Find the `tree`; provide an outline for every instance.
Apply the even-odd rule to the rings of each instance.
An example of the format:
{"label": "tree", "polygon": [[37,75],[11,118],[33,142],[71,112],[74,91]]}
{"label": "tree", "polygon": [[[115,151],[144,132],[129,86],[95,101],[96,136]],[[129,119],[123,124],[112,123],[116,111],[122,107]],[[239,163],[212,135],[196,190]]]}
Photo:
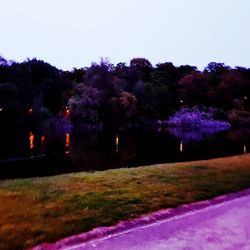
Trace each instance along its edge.
{"label": "tree", "polygon": [[211,62],[211,64],[210,62],[206,68],[205,68],[203,73],[207,75],[211,80],[211,86],[216,87],[218,86],[221,80],[221,77],[226,73],[232,70],[231,69],[231,68],[223,63],[219,63]]}
{"label": "tree", "polygon": [[217,101],[217,105],[226,110],[234,108],[238,108],[242,109],[242,106],[244,106],[244,102],[247,102],[248,98],[249,96],[250,98],[250,85],[248,81],[244,80],[239,72],[235,71],[231,71],[226,73],[221,77],[221,81],[216,89]]}
{"label": "tree", "polygon": [[114,90],[113,79],[113,72],[114,68],[113,66],[109,61],[105,60],[101,60],[100,64],[94,63],[92,64],[90,68],[88,68],[84,77],[84,83],[88,86],[90,86],[99,90],[103,92],[103,93],[108,99]]}
{"label": "tree", "polygon": [[211,63],[210,62],[204,70],[204,72],[219,74],[222,74],[226,72],[231,70],[231,69],[228,65],[227,67],[224,63],[220,63],[212,62]]}
{"label": "tree", "polygon": [[109,103],[112,115],[111,120],[116,127],[119,127],[127,123],[130,117],[135,113],[137,101],[136,97],[132,94],[125,91],[121,91],[118,96],[110,98]]}
{"label": "tree", "polygon": [[142,70],[146,70],[151,69],[153,68],[151,63],[150,63],[148,59],[142,58],[135,58],[131,60],[130,63],[130,67],[135,68]]}
{"label": "tree", "polygon": [[63,106],[67,105],[67,100],[64,99],[64,93],[71,89],[72,89],[72,82],[69,80],[62,77],[56,77],[58,78],[44,80],[43,84],[42,85],[41,90],[45,107],[47,107],[49,111],[56,115],[60,112]]}
{"label": "tree", "polygon": [[211,104],[209,99],[208,97],[210,93],[211,90],[210,85],[210,79],[206,75],[202,73],[195,72],[185,76],[180,80],[179,85],[180,86],[179,91],[181,100],[183,101],[185,105],[192,106],[190,107],[197,105],[207,105]]}
{"label": "tree", "polygon": [[96,88],[90,86],[86,86],[83,84],[79,84],[75,86],[75,95],[70,98],[68,102],[70,113],[70,117],[73,123],[73,124],[92,125],[96,125],[100,124],[99,114],[98,109],[100,107],[101,99],[101,95],[100,91]]}
{"label": "tree", "polygon": [[139,74],[140,72],[140,78],[143,80],[147,80],[149,77],[153,69],[153,67],[151,63],[147,59],[143,58],[135,58],[130,61],[130,68],[136,70]]}
{"label": "tree", "polygon": [[137,110],[136,115],[139,120],[153,120],[157,118],[158,117],[159,105],[157,97],[156,88],[152,83],[146,83],[142,81],[138,81],[135,86],[133,90],[133,92],[136,97],[138,101],[137,106]]}
{"label": "tree", "polygon": [[19,91],[16,85],[12,83],[3,83],[1,84],[0,85],[0,117],[1,123],[0,125],[5,125],[10,126],[16,124],[21,121],[22,115],[22,113],[19,100]]}
{"label": "tree", "polygon": [[86,75],[87,68],[78,68],[80,69],[75,68],[70,72],[64,72],[64,74],[66,77],[72,81],[80,83],[84,80],[85,73]]}
{"label": "tree", "polygon": [[35,57],[34,59],[30,60],[29,59],[25,62],[20,65],[27,71],[29,76],[29,80],[33,83],[34,86],[41,86],[42,82],[46,79],[53,79],[57,76],[59,75],[59,70],[55,67],[54,67],[47,63],[41,60],[37,60]]}
{"label": "tree", "polygon": [[8,61],[4,58],[1,56],[0,57],[0,66],[7,66],[8,65]]}

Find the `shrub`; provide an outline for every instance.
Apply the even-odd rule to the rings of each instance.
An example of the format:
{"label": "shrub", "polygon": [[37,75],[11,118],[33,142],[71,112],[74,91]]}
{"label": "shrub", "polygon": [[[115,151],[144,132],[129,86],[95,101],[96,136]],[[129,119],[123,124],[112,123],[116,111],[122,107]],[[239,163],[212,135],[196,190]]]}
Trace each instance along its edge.
{"label": "shrub", "polygon": [[165,122],[168,126],[172,127],[188,129],[207,128],[215,128],[217,131],[220,130],[228,129],[232,126],[227,122],[213,119],[216,112],[216,109],[212,108],[202,108],[194,107],[190,109],[188,108],[183,108],[178,112],[169,118],[169,120]]}

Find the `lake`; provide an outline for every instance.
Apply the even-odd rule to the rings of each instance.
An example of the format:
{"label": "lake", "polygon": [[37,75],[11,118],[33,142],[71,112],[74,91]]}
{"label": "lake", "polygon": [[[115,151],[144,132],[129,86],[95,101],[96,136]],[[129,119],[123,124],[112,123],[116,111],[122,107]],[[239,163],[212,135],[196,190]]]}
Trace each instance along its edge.
{"label": "lake", "polygon": [[19,130],[1,131],[0,136],[0,179],[45,176],[82,171],[99,171],[109,169],[147,165],[170,162],[178,162],[213,158],[247,153],[250,148],[250,130],[230,130],[221,132],[207,131],[183,131],[175,129],[135,129],[117,134],[110,132],[102,132],[78,133],[74,131],[70,133],[63,133],[37,134],[27,129],[17,129]]}

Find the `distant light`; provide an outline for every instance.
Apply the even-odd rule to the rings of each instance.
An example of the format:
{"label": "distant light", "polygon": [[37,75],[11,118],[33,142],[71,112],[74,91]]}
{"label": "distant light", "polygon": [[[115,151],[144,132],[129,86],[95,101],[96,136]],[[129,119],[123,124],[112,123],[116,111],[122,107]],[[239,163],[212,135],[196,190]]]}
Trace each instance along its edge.
{"label": "distant light", "polygon": [[247,149],[245,144],[244,146],[244,149],[243,150],[245,155],[247,153]]}
{"label": "distant light", "polygon": [[31,108],[27,111],[30,113],[34,112],[33,111],[33,109]]}
{"label": "distant light", "polygon": [[0,112],[4,111],[3,110],[3,108],[0,108]]}
{"label": "distant light", "polygon": [[183,103],[183,100],[180,100],[180,103]]}
{"label": "distant light", "polygon": [[249,100],[248,99],[245,95],[244,98],[245,100]]}

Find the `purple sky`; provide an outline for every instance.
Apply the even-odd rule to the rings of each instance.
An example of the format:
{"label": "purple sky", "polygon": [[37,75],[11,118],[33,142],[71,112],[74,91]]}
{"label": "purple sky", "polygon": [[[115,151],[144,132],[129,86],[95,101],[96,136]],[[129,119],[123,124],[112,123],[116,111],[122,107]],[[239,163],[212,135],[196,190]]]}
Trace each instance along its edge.
{"label": "purple sky", "polygon": [[114,64],[122,61],[126,62],[135,57],[146,57],[154,64],[159,62],[172,61],[175,65],[188,64],[195,65],[202,69],[211,61],[224,62],[231,66],[237,65],[250,67],[250,34],[249,30],[250,22],[250,0],[244,0],[122,0],[43,0],[39,1],[29,0],[0,0],[0,28],[1,32],[0,49],[0,54],[6,58],[21,61],[29,57],[42,59],[62,69],[70,69],[77,67],[89,66],[92,61],[98,62],[101,57],[108,57]]}

